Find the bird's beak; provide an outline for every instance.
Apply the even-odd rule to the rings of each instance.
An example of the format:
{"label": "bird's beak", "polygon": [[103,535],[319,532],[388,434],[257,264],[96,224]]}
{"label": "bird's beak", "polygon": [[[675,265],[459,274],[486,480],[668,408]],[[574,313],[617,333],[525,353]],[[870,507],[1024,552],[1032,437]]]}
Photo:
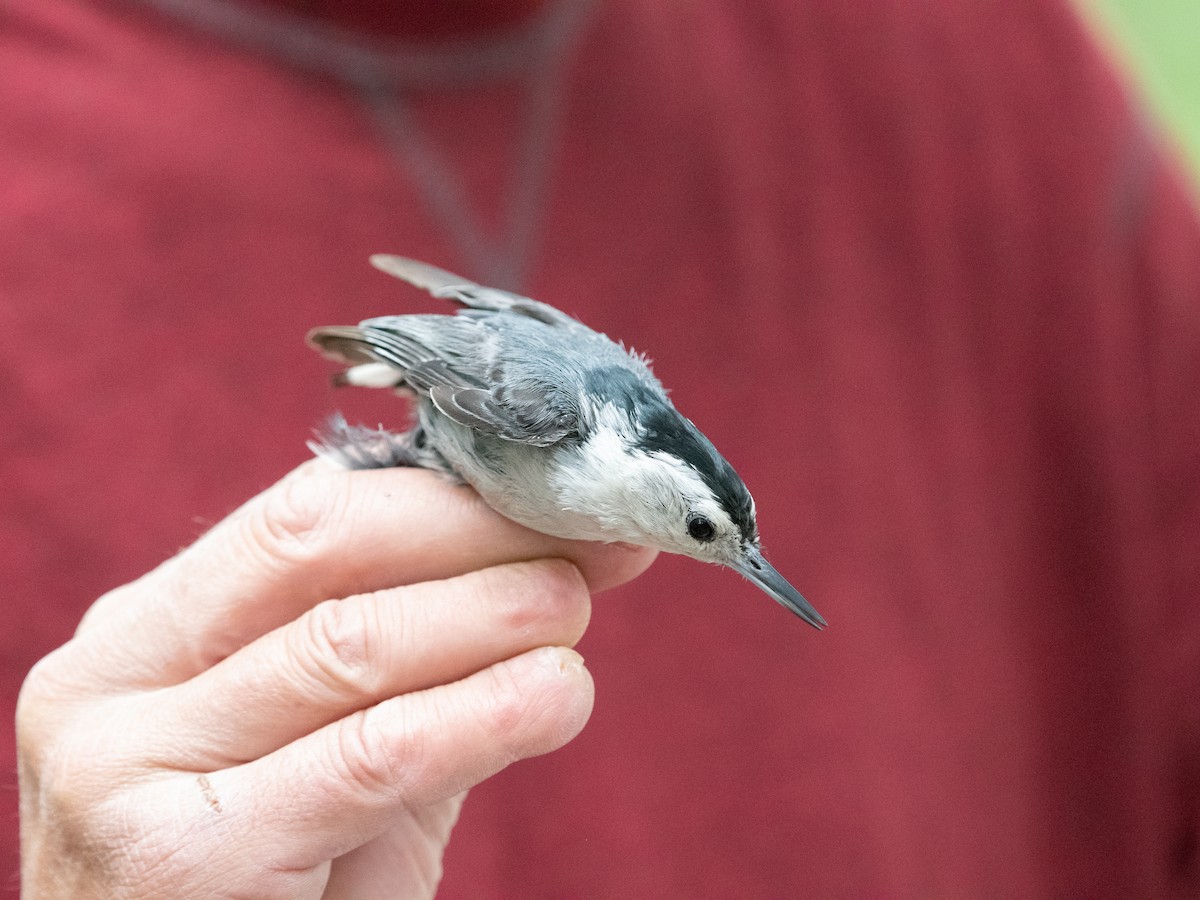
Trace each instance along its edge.
{"label": "bird's beak", "polygon": [[765,560],[760,549],[751,546],[746,549],[741,559],[733,568],[760,588],[779,603],[819,630],[827,625],[823,618],[803,596],[779,573]]}

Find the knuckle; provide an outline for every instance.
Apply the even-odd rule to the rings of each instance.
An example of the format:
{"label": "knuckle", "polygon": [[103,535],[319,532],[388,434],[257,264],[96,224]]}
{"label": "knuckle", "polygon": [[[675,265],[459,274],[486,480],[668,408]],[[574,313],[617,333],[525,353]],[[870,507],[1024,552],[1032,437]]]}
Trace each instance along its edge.
{"label": "knuckle", "polygon": [[114,588],[98,598],[85,612],[76,629],[76,635],[83,634],[95,627],[135,597],[148,577],[144,575],[142,579]]}
{"label": "knuckle", "polygon": [[19,691],[16,707],[16,727],[19,753],[33,758],[52,742],[63,715],[63,706],[81,693],[79,687],[70,677],[72,667],[68,658],[70,644],[59,648],[40,660],[32,667]]}
{"label": "knuckle", "polygon": [[46,705],[53,702],[53,674],[56,656],[61,653],[61,649],[39,660],[28,673],[18,695],[16,710],[16,721],[18,734],[32,730],[43,719]]}
{"label": "knuckle", "polygon": [[334,732],[336,745],[333,749],[333,759],[339,781],[355,792],[371,798],[382,796],[389,798],[403,797],[413,768],[413,759],[419,756],[418,739],[410,734],[405,734],[402,739],[397,740],[379,727],[375,717],[368,709],[342,720]]}
{"label": "knuckle", "polygon": [[344,492],[336,479],[318,474],[303,478],[287,478],[262,495],[261,502],[254,504],[245,520],[250,545],[274,563],[289,566],[319,561],[328,552],[331,536],[337,533],[337,523],[343,514]]}
{"label": "knuckle", "polygon": [[380,671],[376,659],[377,647],[383,647],[385,643],[377,634],[379,626],[377,617],[372,614],[373,607],[358,597],[344,600],[327,600],[312,609],[302,618],[301,645],[295,654],[306,673],[323,685],[334,690],[338,695],[356,698],[373,697],[380,684]]}

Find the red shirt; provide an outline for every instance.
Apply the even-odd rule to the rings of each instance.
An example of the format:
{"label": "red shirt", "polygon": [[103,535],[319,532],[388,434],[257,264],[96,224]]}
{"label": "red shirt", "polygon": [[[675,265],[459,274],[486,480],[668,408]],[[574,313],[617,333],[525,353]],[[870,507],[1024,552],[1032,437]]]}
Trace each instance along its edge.
{"label": "red shirt", "polygon": [[[527,291],[650,354],[679,407],[713,439],[754,490],[767,554],[831,623],[818,635],[732,574],[666,557],[638,582],[600,598],[581,649],[598,684],[595,713],[581,737],[557,754],[519,764],[472,792],[446,858],[445,897],[1198,896],[1200,877],[1200,225],[1169,153],[1064,2],[659,2],[606,0],[569,50]],[[336,407],[363,421],[404,423],[403,405],[375,392],[330,392],[327,366],[302,344],[308,327],[440,306],[367,267],[370,252],[402,252],[480,278],[365,104],[346,84],[137,5],[41,0],[0,10],[0,543],[5,549],[3,684],[10,705],[27,667],[65,639],[94,597],[150,568],[303,459],[310,428]],[[503,218],[505,178],[529,121],[512,82],[487,80],[405,93],[406,107],[485,225]],[[4,798],[4,871],[16,872],[15,789]],[[12,725],[3,725],[3,752],[13,772]]]}

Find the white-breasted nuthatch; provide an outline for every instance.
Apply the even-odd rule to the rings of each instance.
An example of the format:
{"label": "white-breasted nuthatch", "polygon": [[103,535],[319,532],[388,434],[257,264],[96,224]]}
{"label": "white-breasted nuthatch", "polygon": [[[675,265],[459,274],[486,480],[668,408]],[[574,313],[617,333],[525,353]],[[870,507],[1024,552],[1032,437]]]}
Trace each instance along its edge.
{"label": "white-breasted nuthatch", "polygon": [[405,315],[371,318],[355,326],[326,326],[309,332],[308,342],[327,357],[349,367],[334,378],[337,383],[389,389],[416,399],[416,425],[404,435],[352,426],[337,416],[311,449],[350,468],[420,465],[472,486],[491,507],[514,521],[546,534],[571,539],[629,542],[731,567],[817,629],[827,624],[814,608],[764,559],[752,498],[740,477],[703,434],[675,409],[645,359],[545,303],[473,282],[420,262],[389,255],[374,255],[370,261],[381,270],[464,307],[455,315]]}

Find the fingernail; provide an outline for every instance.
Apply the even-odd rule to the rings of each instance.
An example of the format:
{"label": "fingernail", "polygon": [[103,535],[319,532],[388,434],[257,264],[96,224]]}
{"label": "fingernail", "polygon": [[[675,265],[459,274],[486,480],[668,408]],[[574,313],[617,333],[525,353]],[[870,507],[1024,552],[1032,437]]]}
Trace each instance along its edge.
{"label": "fingernail", "polygon": [[573,650],[563,647],[546,647],[538,651],[538,663],[553,672],[561,676],[574,674],[584,669],[584,661],[582,656]]}

